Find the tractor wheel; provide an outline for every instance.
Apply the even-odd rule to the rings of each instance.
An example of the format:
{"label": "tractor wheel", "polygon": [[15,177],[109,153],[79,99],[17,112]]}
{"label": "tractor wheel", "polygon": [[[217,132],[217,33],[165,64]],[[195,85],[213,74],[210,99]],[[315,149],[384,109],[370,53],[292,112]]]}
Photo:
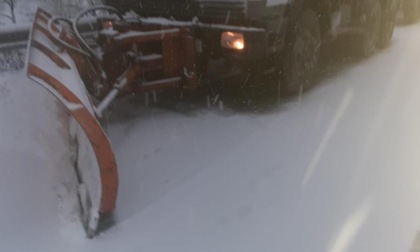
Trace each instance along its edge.
{"label": "tractor wheel", "polygon": [[232,87],[233,94],[232,96],[233,100],[232,101],[235,105],[243,109],[248,110],[254,110],[258,108],[269,104],[272,99],[273,92],[270,92],[271,86],[267,79],[265,72],[268,67],[266,60],[255,60],[257,61],[246,62],[242,67],[241,75],[233,81],[237,84]]}
{"label": "tractor wheel", "polygon": [[320,22],[316,13],[311,9],[305,9],[296,21],[295,25],[291,28],[289,38],[281,68],[281,92],[287,94],[292,95],[307,89],[312,86],[315,81],[315,77],[319,66],[322,40]]}
{"label": "tractor wheel", "polygon": [[420,15],[420,4],[418,0],[403,0],[402,3],[402,10],[404,17],[405,22],[408,23],[412,23],[416,22]]}
{"label": "tractor wheel", "polygon": [[382,9],[379,1],[365,1],[365,5],[363,9],[365,11],[364,16],[365,18],[364,31],[361,38],[361,42],[360,49],[363,56],[368,56],[374,53],[376,49],[378,42],[380,39],[382,16]]}
{"label": "tractor wheel", "polygon": [[382,17],[381,21],[380,30],[377,42],[377,46],[382,49],[387,47],[389,45],[393,35],[396,22],[397,8],[397,1],[395,0],[390,0],[388,5],[384,6],[382,6]]}

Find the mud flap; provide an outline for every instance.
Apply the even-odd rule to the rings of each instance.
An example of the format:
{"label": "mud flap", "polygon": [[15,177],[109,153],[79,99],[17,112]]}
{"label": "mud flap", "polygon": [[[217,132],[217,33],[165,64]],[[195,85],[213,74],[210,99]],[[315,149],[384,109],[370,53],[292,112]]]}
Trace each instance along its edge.
{"label": "mud flap", "polygon": [[[75,161],[76,171],[79,182],[79,189],[78,193],[82,212],[81,220],[89,237],[94,236],[102,222],[106,221],[104,217],[112,216],[116,203],[118,180],[116,160],[109,141],[103,129],[95,116],[95,108],[92,103],[90,97],[78,72],[77,67],[70,54],[54,41],[48,29],[48,23],[52,16],[42,9],[38,9],[35,18],[34,24],[30,34],[26,64],[28,77],[36,82],[46,89],[59,99],[68,110],[71,116],[70,123],[74,129],[74,134],[77,140],[77,157]],[[58,32],[63,28],[57,25],[53,32]]]}

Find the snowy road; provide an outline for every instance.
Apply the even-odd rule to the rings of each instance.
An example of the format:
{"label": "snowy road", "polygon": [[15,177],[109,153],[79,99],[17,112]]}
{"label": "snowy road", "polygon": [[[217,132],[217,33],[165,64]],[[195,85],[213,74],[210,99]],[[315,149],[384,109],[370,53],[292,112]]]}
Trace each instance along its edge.
{"label": "snowy road", "polygon": [[[19,177],[6,172],[0,176],[0,251],[143,251],[164,252],[171,251],[194,252],[199,251],[236,252],[251,251],[336,252],[409,251],[420,225],[420,25],[398,28],[390,48],[368,59],[345,68],[322,82],[299,101],[290,102],[268,112],[259,114],[239,113],[216,113],[200,110],[190,115],[140,107],[136,113],[124,116],[125,120],[112,122],[108,127],[120,167],[120,184],[116,226],[93,240],[82,239],[77,233],[78,228],[60,220],[54,213],[54,193],[41,197],[51,203],[46,214],[32,215],[30,208],[20,212],[26,215],[25,222],[19,220],[20,213],[8,214],[25,206],[20,200],[25,196],[16,185],[10,189],[3,183]],[[18,170],[26,175],[21,164],[9,155],[9,141],[1,141],[2,165],[6,165],[5,171]],[[0,101],[10,99],[9,92],[1,98],[5,85],[9,90],[32,89],[30,81],[4,84],[13,77],[7,76],[0,80]],[[54,150],[46,147],[37,159],[46,164],[50,169],[62,161],[54,159],[49,163],[45,157]],[[30,132],[28,139],[40,143],[43,139],[33,138],[44,128],[38,125],[33,129],[21,126],[18,130]],[[0,122],[1,133],[5,124],[12,133],[14,123],[25,125],[38,119],[30,117],[21,121]],[[15,118],[6,111],[13,109],[2,105],[1,118]],[[35,212],[42,211],[43,203],[33,200]],[[17,220],[20,225],[14,233],[8,231]],[[16,150],[27,148],[16,143]],[[4,162],[4,156],[16,161]],[[24,80],[22,76],[15,76],[18,81]],[[58,132],[61,127],[51,127]],[[38,174],[33,180],[43,178]],[[46,137],[55,144],[53,137]],[[38,88],[35,94],[42,96]],[[50,183],[45,179],[39,183]],[[30,231],[20,233],[19,229]]]}

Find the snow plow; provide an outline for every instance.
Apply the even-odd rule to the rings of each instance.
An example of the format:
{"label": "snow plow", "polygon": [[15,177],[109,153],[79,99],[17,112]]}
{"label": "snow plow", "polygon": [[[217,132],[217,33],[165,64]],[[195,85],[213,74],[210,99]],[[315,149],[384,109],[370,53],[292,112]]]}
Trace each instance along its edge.
{"label": "snow plow", "polygon": [[[172,89],[192,89],[196,87],[194,42],[188,28],[154,24],[144,25],[137,21],[129,22],[117,11],[110,7],[100,6],[83,11],[73,20],[53,16],[42,9],[38,9],[30,36],[27,59],[27,75],[58,98],[69,112],[72,121],[76,122],[81,131],[74,133],[78,148],[75,160],[75,168],[79,185],[78,194],[81,212],[81,219],[88,237],[93,237],[112,214],[116,206],[118,182],[118,171],[115,157],[108,139],[99,121],[108,107],[116,97],[131,93],[144,93]],[[89,29],[90,34],[95,33],[90,40],[82,36],[79,30],[79,21],[85,17],[99,12],[108,14],[103,18],[90,18]]]}
{"label": "snow plow", "polygon": [[[37,10],[29,40],[26,67],[28,76],[58,98],[70,114],[71,125],[76,124],[79,130],[71,134],[75,139],[77,150],[75,161],[75,168],[79,185],[79,198],[81,209],[81,218],[88,237],[92,237],[106,225],[116,206],[118,183],[118,170],[115,157],[109,140],[100,122],[114,100],[125,95],[143,93],[146,103],[150,94],[156,100],[157,91],[173,92],[180,96],[185,92],[195,92],[199,87],[199,76],[203,73],[200,65],[203,48],[199,35],[204,31],[225,32],[241,32],[262,33],[264,29],[202,23],[197,20],[187,21],[178,21],[161,18],[143,18],[139,16],[122,15],[116,8],[101,5],[86,9],[72,19],[54,16],[42,9]],[[235,42],[228,39],[226,43]]]}

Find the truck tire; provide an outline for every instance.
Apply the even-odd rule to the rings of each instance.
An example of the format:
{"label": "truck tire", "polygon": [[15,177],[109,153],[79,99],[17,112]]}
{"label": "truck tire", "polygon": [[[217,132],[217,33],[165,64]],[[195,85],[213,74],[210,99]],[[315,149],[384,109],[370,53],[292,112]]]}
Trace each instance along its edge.
{"label": "truck tire", "polygon": [[404,21],[407,23],[412,23],[416,22],[420,15],[420,4],[418,0],[402,0],[402,10],[404,17]]}
{"label": "truck tire", "polygon": [[388,4],[384,4],[382,7],[382,14],[380,30],[379,37],[378,35],[377,47],[382,49],[388,47],[392,38],[394,31],[394,29],[396,24],[397,8],[397,4],[398,5],[396,0],[390,0]]}
{"label": "truck tire", "polygon": [[374,53],[377,47],[378,42],[380,39],[381,28],[382,14],[382,9],[379,1],[375,0],[369,1],[365,0],[365,5],[363,9],[365,12],[364,14],[365,18],[364,31],[361,38],[361,50],[362,56],[368,56]]}
{"label": "truck tire", "polygon": [[305,9],[297,19],[294,26],[292,26],[289,34],[288,45],[284,54],[284,59],[282,63],[281,80],[281,92],[290,95],[296,94],[307,89],[312,86],[315,81],[315,77],[319,66],[322,40],[320,22],[318,16],[314,10],[310,9]]}

